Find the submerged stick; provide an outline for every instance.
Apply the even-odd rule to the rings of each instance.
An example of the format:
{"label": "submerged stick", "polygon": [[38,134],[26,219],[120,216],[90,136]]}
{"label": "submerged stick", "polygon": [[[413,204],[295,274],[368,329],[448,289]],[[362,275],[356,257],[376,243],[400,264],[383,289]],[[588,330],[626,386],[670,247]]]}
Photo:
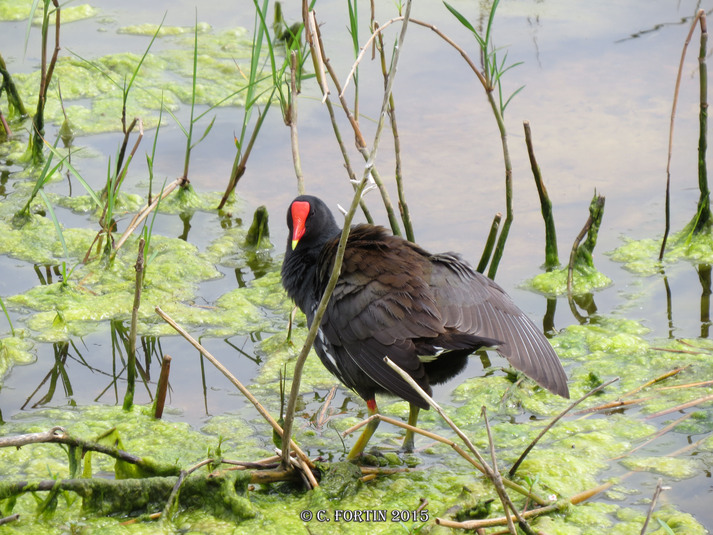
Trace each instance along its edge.
{"label": "submerged stick", "polygon": [[16,513],[3,518],[0,518],[0,525],[8,524],[9,523],[17,520],[20,518],[20,514]]}
{"label": "submerged stick", "polygon": [[[436,524],[452,528],[476,531],[475,530],[504,525],[508,522],[508,518],[504,517],[462,521],[463,522],[453,521],[448,519],[436,517]],[[569,504],[565,500],[560,501],[537,509],[522,512],[521,515],[524,519],[534,518],[542,515],[560,511],[566,509]],[[509,518],[516,520],[514,515]]]}
{"label": "submerged stick", "polygon": [[636,393],[637,393],[647,387],[662,381],[675,375],[676,375],[690,366],[691,365],[684,365],[686,366],[681,366],[667,372],[655,378],[650,380],[639,386],[622,395],[621,398],[627,397]]}
{"label": "submerged stick", "polygon": [[[92,441],[72,436],[62,427],[56,426],[47,431],[35,433],[4,437],[0,437],[0,448],[5,447],[12,447],[19,448],[30,444],[47,443],[58,443],[79,448],[83,451],[95,451],[125,462],[139,466],[148,471],[156,471],[157,466],[155,461],[148,463],[142,458],[138,456],[119,449],[115,447],[109,446]],[[159,467],[161,472],[170,471],[174,469],[169,465]]]}
{"label": "submerged stick", "polygon": [[653,419],[670,413],[675,412],[695,406],[713,400],[713,394],[707,395],[688,402],[666,409],[660,411],[649,415],[644,418],[646,419]]}
{"label": "submerged stick", "polygon": [[[570,503],[576,505],[585,501],[610,488],[616,484],[621,484],[621,482],[634,474],[639,473],[639,470],[632,470],[624,474],[605,483],[591,489],[578,493],[570,498]],[[693,443],[685,446],[675,451],[666,454],[665,457],[674,458],[699,446],[709,439],[708,435]]]}
{"label": "submerged stick", "polygon": [[647,440],[625,453],[609,459],[611,461],[627,457],[656,440],[673,429],[686,420],[691,417],[695,413],[688,413],[675,420],[656,433]]}
{"label": "submerged stick", "polygon": [[625,399],[639,392],[645,388],[664,380],[677,374],[688,367],[688,365],[676,368],[648,381],[618,397],[618,399],[593,407],[588,408],[580,411],[575,414],[584,414],[612,408],[631,405],[641,403],[655,398],[655,396],[648,396],[641,398],[627,400]]}

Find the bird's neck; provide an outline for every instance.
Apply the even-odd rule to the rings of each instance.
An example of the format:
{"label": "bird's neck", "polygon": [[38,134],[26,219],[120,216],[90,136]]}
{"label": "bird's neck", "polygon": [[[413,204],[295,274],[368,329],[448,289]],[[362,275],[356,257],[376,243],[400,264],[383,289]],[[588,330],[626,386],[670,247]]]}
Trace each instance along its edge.
{"label": "bird's neck", "polygon": [[286,281],[285,288],[289,297],[294,300],[295,303],[306,315],[311,308],[312,303],[315,299],[313,294],[315,285],[311,282],[316,280],[316,259],[317,255],[310,254],[310,251],[304,252],[297,252],[293,251],[285,260],[282,268],[283,280]]}
{"label": "bird's neck", "polygon": [[[320,283],[319,262],[322,251],[326,242],[334,237],[330,237],[319,243],[311,243],[309,247],[298,247],[293,251],[288,243],[285,259],[282,269],[282,275],[286,291],[307,317],[310,323],[323,290]],[[342,230],[337,228],[337,236]]]}

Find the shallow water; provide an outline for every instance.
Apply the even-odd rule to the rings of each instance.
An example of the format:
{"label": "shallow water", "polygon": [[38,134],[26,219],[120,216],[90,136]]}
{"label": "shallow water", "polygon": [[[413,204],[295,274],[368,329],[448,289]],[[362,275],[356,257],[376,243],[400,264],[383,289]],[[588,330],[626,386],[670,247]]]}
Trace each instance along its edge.
{"label": "shallow water", "polygon": [[[561,259],[566,259],[573,240],[588,217],[587,209],[594,190],[606,196],[606,208],[595,257],[597,267],[614,281],[612,286],[594,294],[598,314],[635,319],[651,330],[646,339],[708,337],[708,300],[695,266],[684,261],[667,267],[670,302],[661,276],[636,276],[604,254],[622,244],[622,238],[657,238],[662,234],[666,159],[672,95],[681,49],[695,8],[711,9],[707,3],[687,1],[580,2],[576,1],[504,1],[496,17],[495,44],[507,49],[509,63],[523,62],[504,76],[505,93],[526,85],[507,107],[506,122],[513,166],[515,219],[497,278],[524,310],[540,323],[547,300],[521,286],[544,262],[544,232],[525,147],[522,120],[531,122],[537,158],[554,205]],[[501,142],[482,89],[462,58],[428,29],[412,25],[407,35],[394,88],[407,194],[418,243],[433,251],[457,250],[476,264],[494,212],[505,210]],[[254,208],[263,203],[269,209],[271,238],[278,253],[286,240],[283,212],[296,191],[288,130],[272,108],[237,191],[243,201],[231,222],[249,222]],[[141,55],[149,38],[116,33],[123,25],[159,21],[167,9],[166,25],[191,26],[196,13],[191,2],[123,2],[94,2],[103,15],[62,27],[63,50],[91,57],[127,50]],[[325,199],[331,207],[349,204],[351,191],[324,107],[320,103],[315,86],[308,86],[299,102],[300,152],[308,191]],[[171,408],[179,412],[168,416],[200,426],[209,416],[236,409],[244,402],[217,372],[205,367],[205,393],[197,356],[175,337],[161,338],[162,353],[173,355]],[[696,35],[683,71],[672,158],[672,228],[677,231],[693,216],[698,195],[696,173],[698,80],[695,71]],[[78,355],[109,354],[109,325],[77,342],[67,367],[74,392],[56,392],[49,405],[114,403],[111,361],[85,366]],[[220,191],[226,184],[234,156],[233,134],[239,129],[242,109],[220,108],[210,137],[197,147],[191,161],[190,180],[198,191]],[[5,421],[30,408],[39,396],[26,400],[56,362],[52,344],[38,344],[36,363],[11,369],[0,392],[0,410]],[[351,46],[344,29],[347,20],[341,2],[318,2],[316,7],[331,62],[344,79],[351,66]],[[708,505],[713,489],[709,472],[673,485],[671,500],[711,530],[713,521]],[[225,339],[205,338],[206,344],[249,385],[259,366],[249,359],[259,332]],[[0,22],[0,51],[12,72],[28,72],[37,68],[37,47],[30,46],[23,60],[24,22]],[[174,123],[168,120],[161,134],[155,174],[171,179],[181,174],[185,139]],[[77,138],[74,143],[105,156],[81,161],[81,172],[98,188],[105,177],[106,157],[114,154],[120,138],[116,133]],[[39,283],[33,265],[4,255],[0,259],[0,296],[22,293]],[[237,10],[233,3],[213,2],[198,7],[198,20],[210,23],[216,31],[237,26],[252,28],[252,6]],[[473,40],[439,3],[417,3],[411,16],[432,22],[476,57]],[[371,132],[381,99],[382,76],[376,64],[365,63],[361,70],[361,109],[365,130]],[[199,294],[207,305],[229,290],[250,282],[255,276],[249,268],[220,265],[223,278],[201,283]],[[221,232],[216,214],[195,212],[186,239],[202,250]],[[376,163],[394,199],[392,142],[384,135]],[[172,214],[157,217],[155,233],[177,237],[185,233],[185,223]],[[565,299],[558,299],[553,326],[558,330],[577,323]],[[65,226],[96,226],[92,219],[58,208],[58,216]],[[133,167],[128,190],[144,192],[145,170]],[[386,223],[376,191],[366,197],[378,222]],[[477,6],[464,0],[451,3],[464,14],[475,19]],[[436,398],[444,402],[464,376],[436,391]],[[646,497],[653,491],[655,477],[638,479]],[[480,359],[473,359],[465,376],[482,375]],[[286,19],[297,20],[296,5],[286,8]],[[137,403],[149,401],[145,389],[137,388]],[[67,183],[54,184],[50,190],[66,195]],[[13,321],[21,323],[26,311],[13,309]],[[380,21],[393,16],[391,3],[386,4]],[[351,150],[353,168],[361,169],[360,156]],[[170,38],[157,41],[157,50],[170,47]],[[346,140],[352,140],[345,121],[340,122]],[[189,112],[184,104],[177,115],[185,121]],[[52,124],[47,131],[51,139],[58,128]],[[694,439],[679,435],[676,443]],[[13,188],[11,175],[3,187]]]}

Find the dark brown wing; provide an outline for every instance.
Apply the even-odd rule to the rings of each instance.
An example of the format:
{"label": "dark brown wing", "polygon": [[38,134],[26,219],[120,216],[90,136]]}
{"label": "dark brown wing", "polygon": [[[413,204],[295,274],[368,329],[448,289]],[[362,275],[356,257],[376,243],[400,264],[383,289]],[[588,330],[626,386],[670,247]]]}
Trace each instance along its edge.
{"label": "dark brown wing", "polygon": [[431,255],[433,269],[430,281],[432,291],[446,328],[503,341],[496,350],[515,367],[549,390],[564,397],[569,397],[566,375],[557,356],[550,343],[536,326],[513,302],[500,286],[465,263],[456,254]]}
{"label": "dark brown wing", "polygon": [[[416,380],[426,391],[430,389],[423,365],[418,357],[414,340],[437,337],[444,332],[442,319],[430,287],[424,279],[424,269],[430,269],[430,261],[402,240],[388,235],[379,227],[357,226],[351,232],[343,263],[341,275],[322,321],[322,332],[333,348],[344,382],[363,396],[357,385],[349,384],[349,376],[356,377],[363,371],[378,387],[374,390],[385,390],[420,406],[425,406],[424,402],[403,379],[382,361],[386,355]],[[328,278],[333,264],[329,261],[321,263],[324,267],[322,279]],[[324,254],[333,258],[337,242],[325,247]]]}

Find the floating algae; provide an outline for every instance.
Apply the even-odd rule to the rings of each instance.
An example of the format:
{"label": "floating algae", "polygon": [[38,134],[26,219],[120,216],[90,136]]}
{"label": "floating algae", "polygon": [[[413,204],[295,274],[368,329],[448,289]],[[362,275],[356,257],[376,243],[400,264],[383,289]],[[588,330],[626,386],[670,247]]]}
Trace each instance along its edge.
{"label": "floating algae", "polygon": [[670,237],[664,256],[663,263],[658,260],[661,244],[661,240],[648,239],[636,240],[625,238],[624,244],[610,253],[612,260],[623,263],[625,268],[640,275],[648,276],[660,273],[665,266],[682,260],[695,264],[703,263],[708,264],[713,263],[713,233],[709,230],[693,233],[687,228]]}
{"label": "floating algae", "polygon": [[[0,0],[0,21],[20,21],[28,18],[30,14],[33,0]],[[78,21],[93,17],[99,14],[99,10],[88,4],[62,6],[61,11],[61,20],[62,24]],[[42,11],[38,8],[33,24],[41,24],[41,16],[37,18],[37,12],[41,15]]]}
{"label": "floating algae", "polygon": [[[94,58],[83,58],[72,56],[62,56],[57,60],[49,91],[56,95],[58,80],[61,85],[64,107],[76,135],[122,131],[121,117],[123,102],[123,80],[132,78],[142,59],[140,54],[126,52]],[[167,27],[163,34],[165,39],[173,39],[174,48],[146,54],[126,103],[127,115],[141,117],[145,128],[156,127],[161,106],[173,111],[177,110],[179,102],[190,103],[192,99],[193,29],[190,29],[190,39],[179,39],[183,32]],[[239,68],[244,72],[250,69],[246,58],[250,57],[252,42],[247,40],[245,29],[225,30],[217,33],[202,23],[198,43],[199,65],[195,89],[196,105],[244,106],[245,81],[234,61],[242,58],[247,63]],[[13,78],[25,102],[35,102],[40,82],[39,71],[28,74],[16,73]],[[63,125],[64,116],[59,99],[47,99],[45,110],[45,121]],[[255,94],[263,94],[268,82],[263,80]],[[145,35],[139,28],[129,31],[125,28],[126,33]],[[143,29],[157,29],[152,25]]]}

